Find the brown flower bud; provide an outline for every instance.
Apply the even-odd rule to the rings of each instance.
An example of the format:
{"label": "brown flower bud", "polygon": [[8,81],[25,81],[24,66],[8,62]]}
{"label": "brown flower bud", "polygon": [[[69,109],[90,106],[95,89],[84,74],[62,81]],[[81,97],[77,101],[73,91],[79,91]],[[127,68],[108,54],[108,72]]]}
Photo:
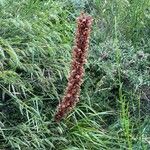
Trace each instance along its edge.
{"label": "brown flower bud", "polygon": [[71,66],[70,76],[68,79],[68,84],[66,88],[65,94],[62,100],[59,105],[58,105],[56,114],[55,115],[55,121],[60,121],[63,117],[67,115],[69,111],[71,111],[76,104],[79,100],[80,88],[81,85],[84,72],[84,70],[83,66],[86,61],[87,49],[88,47],[90,30],[91,30],[92,19],[91,17],[86,15],[83,12],[77,19],[77,28],[75,41],[75,45],[73,48],[73,54]]}

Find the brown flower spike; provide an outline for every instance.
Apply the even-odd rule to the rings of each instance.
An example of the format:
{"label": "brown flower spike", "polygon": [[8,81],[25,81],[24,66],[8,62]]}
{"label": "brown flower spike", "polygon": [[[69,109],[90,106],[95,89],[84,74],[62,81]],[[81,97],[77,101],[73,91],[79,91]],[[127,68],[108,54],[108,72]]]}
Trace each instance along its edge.
{"label": "brown flower spike", "polygon": [[64,96],[62,100],[58,106],[57,111],[55,115],[55,121],[59,121],[70,112],[79,100],[80,88],[81,85],[84,72],[84,67],[83,67],[85,63],[87,52],[89,41],[89,36],[92,22],[92,18],[91,17],[86,15],[83,12],[77,19],[77,28],[75,41],[75,45],[73,49],[73,57],[72,59],[70,76],[68,79],[68,82],[66,90]]}

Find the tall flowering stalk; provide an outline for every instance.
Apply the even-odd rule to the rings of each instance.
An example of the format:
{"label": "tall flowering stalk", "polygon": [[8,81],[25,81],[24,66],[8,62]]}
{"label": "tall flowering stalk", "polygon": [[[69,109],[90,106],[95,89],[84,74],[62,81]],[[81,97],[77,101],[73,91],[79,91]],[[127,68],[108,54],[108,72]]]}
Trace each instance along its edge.
{"label": "tall flowering stalk", "polygon": [[77,19],[77,27],[75,41],[75,45],[73,49],[73,56],[71,66],[71,70],[70,75],[68,79],[68,82],[66,90],[63,98],[59,105],[58,105],[56,114],[55,115],[55,121],[59,121],[70,112],[79,100],[80,88],[82,81],[82,80],[84,73],[84,66],[86,59],[87,51],[89,43],[89,36],[92,22],[92,18],[91,17],[86,15],[83,12]]}

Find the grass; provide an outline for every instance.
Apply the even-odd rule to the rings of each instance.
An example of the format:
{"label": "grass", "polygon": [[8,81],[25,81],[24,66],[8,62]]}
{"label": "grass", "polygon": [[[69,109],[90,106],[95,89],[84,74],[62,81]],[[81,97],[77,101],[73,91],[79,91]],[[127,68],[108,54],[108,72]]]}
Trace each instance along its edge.
{"label": "grass", "polygon": [[[122,150],[126,149],[133,150],[146,150],[150,149],[150,108],[150,101],[150,79],[149,74],[150,56],[149,52],[150,46],[150,29],[149,0],[117,0],[113,1],[87,0],[44,0],[46,1],[38,0],[0,0],[0,150],[7,150],[81,150]],[[66,85],[69,72],[71,56],[71,51],[73,44],[76,25],[76,18],[82,10],[90,14],[94,19],[91,36],[88,61],[85,67],[85,75],[81,90],[80,102],[67,118],[57,124],[53,120],[56,107],[63,94]]]}

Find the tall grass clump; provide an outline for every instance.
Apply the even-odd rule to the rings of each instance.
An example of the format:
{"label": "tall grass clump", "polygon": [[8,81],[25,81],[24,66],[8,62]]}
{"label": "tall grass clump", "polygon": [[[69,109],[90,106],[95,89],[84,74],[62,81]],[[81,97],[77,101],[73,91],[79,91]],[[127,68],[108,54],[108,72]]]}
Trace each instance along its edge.
{"label": "tall grass clump", "polygon": [[[150,47],[150,42],[149,29],[150,23],[149,8],[150,4],[149,0],[121,0],[123,1],[77,0],[47,0],[43,1],[39,0],[1,0],[0,3],[0,149],[11,150],[90,150],[121,150],[127,149],[134,150],[149,150],[150,128],[150,80],[149,75],[150,55],[149,51]],[[55,113],[55,109],[65,90],[70,66],[72,45],[76,26],[75,20],[82,10],[94,18],[89,49],[88,61],[85,66],[85,74],[81,88],[80,98],[80,102],[76,108],[61,122],[57,123],[52,120]]]}

